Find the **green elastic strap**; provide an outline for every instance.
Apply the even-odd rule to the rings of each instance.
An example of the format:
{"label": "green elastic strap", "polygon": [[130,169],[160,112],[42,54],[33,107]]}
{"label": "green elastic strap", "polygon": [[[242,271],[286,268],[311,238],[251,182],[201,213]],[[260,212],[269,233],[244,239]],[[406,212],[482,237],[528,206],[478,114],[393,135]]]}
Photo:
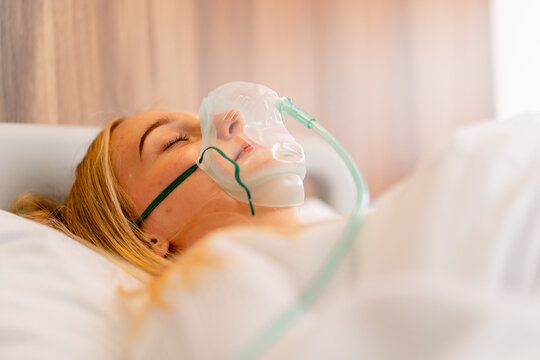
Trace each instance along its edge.
{"label": "green elastic strap", "polygon": [[199,165],[194,164],[179,176],[158,195],[152,202],[144,211],[136,221],[136,225],[139,225],[163,200],[166,197],[181,183],[197,169]]}
{"label": "green elastic strap", "polygon": [[207,150],[211,149],[215,150],[223,157],[234,165],[235,169],[235,178],[239,185],[243,187],[246,192],[248,199],[252,216],[255,216],[255,213],[251,198],[251,194],[249,190],[243,183],[240,178],[240,169],[237,163],[233,160],[223,153],[223,151],[216,147],[212,146],[210,146],[203,151],[199,160],[198,161],[199,164],[202,163],[203,158]]}

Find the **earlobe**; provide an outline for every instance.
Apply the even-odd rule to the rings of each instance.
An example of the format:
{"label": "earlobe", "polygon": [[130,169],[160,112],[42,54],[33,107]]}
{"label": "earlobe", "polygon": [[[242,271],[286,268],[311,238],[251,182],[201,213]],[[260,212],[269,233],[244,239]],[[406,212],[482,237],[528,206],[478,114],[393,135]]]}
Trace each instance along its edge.
{"label": "earlobe", "polygon": [[169,249],[170,242],[166,240],[162,239],[158,237],[152,237],[150,241],[150,249],[157,255],[161,257],[164,257],[167,253]]}

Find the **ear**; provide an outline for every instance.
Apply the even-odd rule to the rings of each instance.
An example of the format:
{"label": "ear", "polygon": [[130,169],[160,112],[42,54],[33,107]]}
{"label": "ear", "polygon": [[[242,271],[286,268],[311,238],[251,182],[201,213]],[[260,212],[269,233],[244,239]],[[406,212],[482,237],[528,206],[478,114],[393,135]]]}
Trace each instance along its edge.
{"label": "ear", "polygon": [[169,248],[170,242],[157,236],[152,236],[151,238],[150,249],[157,255],[163,257],[167,254]]}

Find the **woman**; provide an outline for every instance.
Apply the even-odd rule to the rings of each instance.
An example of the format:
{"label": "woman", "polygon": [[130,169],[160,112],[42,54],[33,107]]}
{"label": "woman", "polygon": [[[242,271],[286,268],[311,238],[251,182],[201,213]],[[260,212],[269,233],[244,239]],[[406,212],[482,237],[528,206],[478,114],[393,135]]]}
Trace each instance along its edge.
{"label": "woman", "polygon": [[[252,216],[248,205],[232,198],[217,185],[205,172],[197,170],[158,205],[138,227],[136,220],[157,195],[180,174],[197,162],[201,147],[201,134],[198,116],[186,113],[148,112],[124,119],[114,119],[95,139],[84,158],[77,168],[74,184],[64,204],[57,204],[49,199],[33,194],[22,195],[13,203],[11,211],[59,230],[73,238],[117,255],[152,274],[159,274],[170,264],[171,256],[182,252],[199,239],[214,230],[226,226],[246,224],[292,226],[299,224],[295,208],[278,208],[256,207],[257,216]],[[222,116],[215,119],[220,147],[234,146],[234,138],[242,128],[238,123],[242,120],[241,116]],[[263,158],[249,166],[263,166],[268,159]],[[241,167],[248,174],[251,167]],[[237,162],[242,166],[242,157]]]}

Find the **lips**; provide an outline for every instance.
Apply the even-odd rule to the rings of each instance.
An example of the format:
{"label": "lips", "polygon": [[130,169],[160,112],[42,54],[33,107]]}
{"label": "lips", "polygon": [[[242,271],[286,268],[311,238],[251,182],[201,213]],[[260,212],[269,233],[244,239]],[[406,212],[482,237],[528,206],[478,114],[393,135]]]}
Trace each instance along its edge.
{"label": "lips", "polygon": [[234,160],[235,161],[237,161],[245,152],[245,150],[244,149],[240,149],[240,150],[236,156]]}
{"label": "lips", "polygon": [[240,135],[238,135],[234,137],[234,142],[238,145],[240,146],[240,150],[237,154],[235,160],[235,161],[245,153],[250,153],[255,150],[254,146],[248,142],[245,138]]}

